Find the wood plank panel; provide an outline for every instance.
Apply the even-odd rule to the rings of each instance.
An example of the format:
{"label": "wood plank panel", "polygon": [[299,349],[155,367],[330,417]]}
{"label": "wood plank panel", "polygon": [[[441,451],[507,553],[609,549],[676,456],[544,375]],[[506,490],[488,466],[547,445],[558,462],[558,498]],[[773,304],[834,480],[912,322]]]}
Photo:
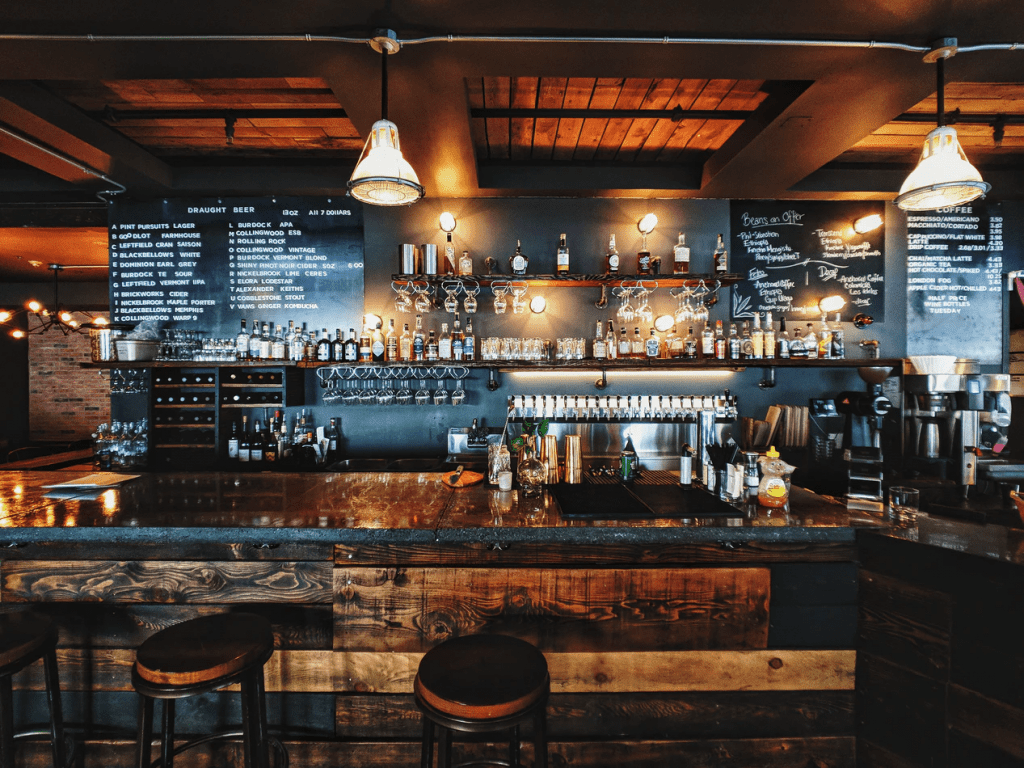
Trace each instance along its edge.
{"label": "wood plank panel", "polygon": [[[716,128],[708,124],[712,121],[681,120],[676,130],[666,143],[664,149],[658,156],[658,161],[673,161],[685,150],[711,149]],[[734,84],[732,80],[712,79],[706,81],[699,95],[692,101],[691,109],[712,110],[718,109],[722,101],[728,94]]]}
{"label": "wood plank panel", "polygon": [[[823,738],[689,741],[650,740],[637,742],[619,740],[594,742],[548,742],[549,765],[579,768],[607,768],[612,765],[633,768],[661,768],[684,765],[688,768],[720,768],[725,764],[735,768],[855,768],[853,739],[843,737]],[[341,766],[345,768],[389,768],[418,765],[420,756],[419,741],[346,742],[342,741],[286,741],[284,745],[293,766]],[[135,742],[127,740],[88,741],[83,744],[84,760],[82,768],[107,768],[112,765],[130,765],[134,757]],[[188,753],[188,765],[197,768],[229,768],[243,764],[241,742],[230,741],[200,745]],[[479,761],[507,754],[507,743],[457,742],[454,751],[454,762]],[[32,742],[24,746],[23,768],[49,768],[53,760],[43,742]],[[524,765],[534,765],[532,746],[524,742],[521,757]]]}
{"label": "wood plank panel", "polygon": [[[512,118],[510,125],[510,155],[513,160],[520,160],[529,159],[532,154],[534,127],[534,118]],[[537,100],[539,88],[539,78],[533,77],[510,78],[510,95],[512,108],[532,109],[537,107]]]}
{"label": "wood plank panel", "polygon": [[[470,118],[470,129],[476,157],[478,161],[487,159],[488,155],[486,126],[484,118]],[[468,105],[471,109],[484,107],[483,84],[483,77],[465,78]]]}
{"label": "wood plank panel", "polygon": [[[531,155],[533,160],[551,160],[558,126],[558,118],[541,118],[534,120],[534,132]],[[537,100],[537,108],[542,109],[561,108],[569,78],[541,77],[540,81]]]}
{"label": "wood plank panel", "polygon": [[[593,156],[597,160],[609,160],[614,159],[632,123],[632,118],[611,118],[607,122],[598,147]],[[627,78],[623,83],[615,103],[615,109],[635,109],[639,108],[652,84],[652,78]]]}
{"label": "wood plank panel", "polygon": [[[487,158],[504,160],[510,157],[509,143],[510,137],[510,118],[485,118],[488,150]],[[483,77],[483,85],[484,105],[488,108],[498,108],[507,109],[510,105],[510,78],[504,77]]]}
{"label": "wood plank panel", "polygon": [[[852,736],[854,729],[853,694],[848,691],[772,691],[767,692],[647,693],[617,693],[553,694],[547,705],[548,734],[551,739],[594,739],[612,734],[634,738],[684,739],[689,738],[747,738]],[[385,732],[392,738],[419,738],[422,718],[411,695],[385,694],[377,695],[343,694],[337,696],[337,737],[347,739],[372,739]]]}
{"label": "wood plank panel", "polygon": [[[658,122],[656,118],[635,118],[623,138],[616,156],[616,160],[630,162],[634,161]],[[640,107],[642,109],[663,109],[671,107],[669,103],[678,89],[680,83],[679,79],[655,78]]]}
{"label": "wood plank panel", "polygon": [[121,561],[72,562],[22,561],[2,563],[1,569],[3,602],[63,602],[86,601],[113,602],[225,604],[259,602],[282,603],[330,603],[332,599],[332,569],[330,563],[306,562],[209,562],[191,561],[175,562]]}
{"label": "wood plank panel", "polygon": [[948,690],[949,719],[948,726],[968,735],[981,742],[994,746],[1018,759],[1024,759],[1024,710],[984,696],[974,691],[952,684]]}
{"label": "wood plank panel", "polygon": [[133,560],[150,560],[177,561],[186,556],[192,560],[215,561],[316,561],[333,559],[334,550],[330,543],[275,541],[272,531],[253,532],[249,540],[232,543],[212,542],[188,542],[187,553],[183,547],[175,546],[165,541],[132,542],[129,550],[124,542],[84,541],[29,542],[16,548],[4,549],[0,562],[34,560],[78,561],[117,560],[129,551]]}
{"label": "wood plank panel", "polygon": [[604,648],[647,650],[711,648],[766,648],[770,571],[761,568],[672,569],[509,569],[337,568],[335,572],[335,613],[336,649],[421,651],[451,637],[488,632],[510,634],[528,640],[543,650],[594,650]]}
{"label": "wood plank panel", "polygon": [[[135,649],[81,649],[59,648],[57,654],[61,688],[65,691],[132,691],[131,672],[135,659]],[[278,651],[273,654],[264,669],[267,692],[328,693],[335,690],[331,672],[333,655],[332,651]],[[14,688],[21,690],[45,690],[42,664],[33,664],[13,677]]]}
{"label": "wood plank panel", "polygon": [[[855,651],[808,651],[678,651],[563,653],[545,652],[551,678],[552,691],[557,693],[626,692],[853,690]],[[335,651],[335,678],[338,692],[363,693],[410,693],[422,653]]]}
{"label": "wood plank panel", "polygon": [[483,543],[434,543],[421,545],[383,544],[334,545],[334,559],[339,566],[362,565],[386,566],[441,565],[489,566],[542,565],[564,566],[567,561],[579,566],[616,565],[658,566],[704,564],[735,565],[810,562],[853,562],[857,556],[853,544],[833,542],[782,544],[767,542],[747,542],[728,546],[715,543],[701,543],[648,546],[637,544],[620,544],[598,545],[575,544],[567,546],[545,544],[541,545],[514,543],[500,550],[494,549]]}
{"label": "wood plank panel", "polygon": [[[655,122],[646,138],[638,148],[634,159],[640,161],[648,161],[655,160],[677,128],[678,124],[669,119],[660,119]],[[707,80],[691,79],[684,79],[679,81],[677,88],[666,103],[665,108],[672,109],[678,106],[683,109],[689,109],[695,98],[699,95]]]}
{"label": "wood plank panel", "polygon": [[[557,161],[569,160],[573,157],[584,120],[577,118],[561,118],[558,122],[552,158]],[[582,109],[588,107],[596,84],[596,78],[569,78],[562,106],[567,109]]]}
{"label": "wood plank panel", "polygon": [[[587,161],[592,159],[598,147],[608,122],[608,118],[588,118],[583,121],[576,143],[576,148],[572,158],[577,161]],[[614,107],[625,81],[621,78],[597,78],[591,97],[589,107],[593,109],[610,109]]]}

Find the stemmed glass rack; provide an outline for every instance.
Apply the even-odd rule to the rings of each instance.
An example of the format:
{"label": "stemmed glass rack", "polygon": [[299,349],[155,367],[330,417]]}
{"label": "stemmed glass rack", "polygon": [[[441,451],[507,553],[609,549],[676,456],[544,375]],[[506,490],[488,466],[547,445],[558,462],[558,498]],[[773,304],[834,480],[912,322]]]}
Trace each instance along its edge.
{"label": "stemmed glass rack", "polygon": [[[467,400],[463,384],[471,370],[466,366],[443,364],[420,366],[370,364],[320,367],[315,372],[324,391],[323,402],[347,405],[368,404],[385,405],[432,404],[439,405],[450,404],[456,406],[463,404]],[[445,384],[449,381],[453,382],[456,388],[450,393]],[[437,382],[433,391],[428,389],[427,381]]]}

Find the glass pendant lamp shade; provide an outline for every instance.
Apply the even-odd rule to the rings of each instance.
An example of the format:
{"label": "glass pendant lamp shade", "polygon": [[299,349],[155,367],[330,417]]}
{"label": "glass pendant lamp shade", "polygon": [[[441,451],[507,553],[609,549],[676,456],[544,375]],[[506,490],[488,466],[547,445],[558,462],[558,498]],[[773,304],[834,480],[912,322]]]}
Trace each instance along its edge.
{"label": "glass pendant lamp shade", "polygon": [[404,158],[400,149],[397,125],[387,120],[379,120],[374,124],[355,169],[348,183],[351,195],[362,202],[384,206],[397,206],[413,204],[423,196],[424,190],[413,168]]}
{"label": "glass pendant lamp shade", "polygon": [[943,126],[935,129],[927,135],[918,165],[905,181],[895,202],[900,209],[914,211],[935,210],[940,208],[964,204],[983,196],[991,189],[991,185],[983,181],[981,175],[967,159],[953,128]]}

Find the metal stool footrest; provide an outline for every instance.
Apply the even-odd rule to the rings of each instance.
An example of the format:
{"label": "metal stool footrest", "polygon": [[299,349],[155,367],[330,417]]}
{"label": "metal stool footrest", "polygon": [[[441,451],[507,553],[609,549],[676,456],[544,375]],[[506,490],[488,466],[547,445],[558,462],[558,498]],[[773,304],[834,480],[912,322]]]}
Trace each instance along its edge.
{"label": "metal stool footrest", "polygon": [[[176,757],[180,754],[195,747],[215,740],[228,739],[243,739],[245,735],[243,731],[224,731],[199,737],[178,747],[173,750],[172,757]],[[289,768],[289,758],[287,750],[279,739],[275,737],[268,737],[267,742],[274,750],[277,756],[273,768]],[[163,761],[163,757],[159,757],[150,763],[150,768],[161,768]]]}
{"label": "metal stool footrest", "polygon": [[[64,737],[65,751],[65,762],[63,768],[70,768],[74,765],[77,754],[78,743],[69,735],[65,733]],[[17,733],[13,737],[15,741],[26,740],[36,737],[40,737],[47,740],[51,740],[52,736],[50,730],[39,729],[37,730],[25,731]]]}

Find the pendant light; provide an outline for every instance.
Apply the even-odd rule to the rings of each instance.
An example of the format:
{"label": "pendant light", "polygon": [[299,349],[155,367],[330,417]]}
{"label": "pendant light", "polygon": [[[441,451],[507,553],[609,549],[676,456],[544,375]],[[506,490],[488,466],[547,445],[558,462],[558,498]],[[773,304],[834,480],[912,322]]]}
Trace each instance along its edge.
{"label": "pendant light", "polygon": [[[34,299],[29,300],[22,309],[14,311],[4,309],[0,310],[0,327],[6,329],[12,338],[21,339],[31,334],[43,334],[55,329],[65,335],[79,333],[94,328],[107,326],[109,322],[105,316],[95,316],[90,312],[83,310],[67,310],[61,302],[59,295],[59,275],[64,268],[85,269],[107,269],[106,265],[61,265],[56,263],[47,265],[54,278],[54,295],[52,305],[48,307],[44,303]],[[25,330],[20,319],[22,314],[35,316],[36,322],[31,329]],[[84,323],[79,321],[75,315],[84,315],[88,320]]]}
{"label": "pendant light", "polygon": [[378,34],[370,42],[371,47],[381,54],[382,68],[382,119],[374,123],[354,171],[348,183],[351,196],[364,203],[383,206],[399,206],[412,204],[424,196],[424,190],[415,171],[401,153],[397,126],[388,120],[387,60],[389,55],[396,53],[401,47],[393,30],[378,30]]}
{"label": "pendant light", "polygon": [[904,182],[895,201],[899,208],[910,211],[926,211],[964,204],[984,196],[991,188],[967,158],[958,140],[955,129],[945,126],[944,103],[944,61],[957,53],[956,38],[946,38],[937,42],[924,58],[925,62],[937,64],[937,127],[927,135],[918,164]]}

